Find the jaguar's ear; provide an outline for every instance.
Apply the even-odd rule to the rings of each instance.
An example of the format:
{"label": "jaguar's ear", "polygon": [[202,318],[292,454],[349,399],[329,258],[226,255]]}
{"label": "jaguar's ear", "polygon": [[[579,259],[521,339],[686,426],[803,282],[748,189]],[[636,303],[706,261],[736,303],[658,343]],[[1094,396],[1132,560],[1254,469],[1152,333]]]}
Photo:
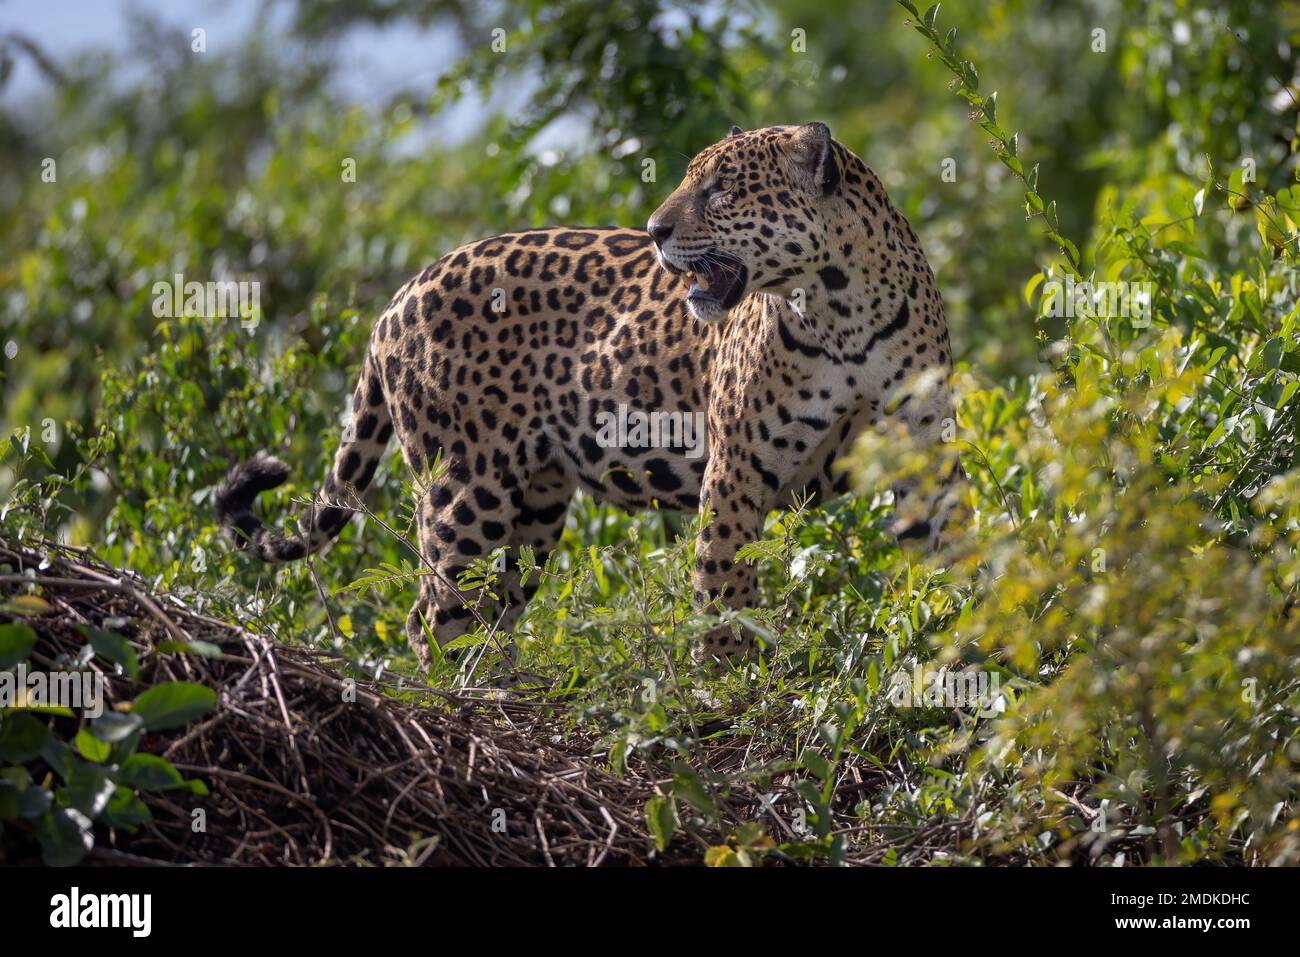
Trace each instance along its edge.
{"label": "jaguar's ear", "polygon": [[732,125],[730,129],[729,136],[734,137],[739,135],[743,133],[744,131],[740,126],[736,125]]}
{"label": "jaguar's ear", "polygon": [[829,195],[839,187],[840,174],[834,153],[832,136],[826,124],[819,122],[812,122],[796,129],[790,142],[789,153],[796,171],[805,181],[806,189],[819,196]]}

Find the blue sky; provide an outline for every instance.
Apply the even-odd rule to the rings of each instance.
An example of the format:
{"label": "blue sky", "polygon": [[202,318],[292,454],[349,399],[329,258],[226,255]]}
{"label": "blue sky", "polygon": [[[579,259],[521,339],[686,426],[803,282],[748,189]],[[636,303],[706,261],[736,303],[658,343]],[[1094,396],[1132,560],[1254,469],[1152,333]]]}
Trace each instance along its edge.
{"label": "blue sky", "polygon": [[[255,24],[263,0],[0,0],[0,35],[16,31],[28,36],[58,62],[66,62],[89,50],[127,51],[131,42],[128,12],[135,11],[187,32],[198,26],[206,30],[208,50],[215,53],[236,46]],[[408,77],[431,84],[456,56],[455,39],[449,28],[422,31],[409,22],[378,30],[366,28],[351,31],[340,46],[341,74],[347,78],[346,94],[359,102],[378,97],[399,87]],[[5,105],[17,105],[39,94],[45,82],[26,56],[20,56],[13,76],[2,95]],[[284,27],[292,10],[289,4],[276,4],[272,9],[275,24]]]}
{"label": "blue sky", "polygon": [[[208,52],[216,53],[236,47],[257,23],[266,0],[0,0],[0,37],[15,31],[29,38],[58,63],[69,63],[89,50],[127,54],[132,44],[130,13],[138,13],[187,34],[197,26],[205,29]],[[450,25],[424,28],[406,20],[380,29],[365,27],[352,28],[339,43],[336,93],[360,105],[380,101],[403,87],[432,90],[437,79],[462,53],[460,38]],[[485,104],[471,93],[397,145],[398,152],[415,151],[430,137],[458,140],[472,133],[485,119]],[[39,96],[49,85],[27,55],[19,53],[12,78],[0,91],[0,106],[18,110],[38,111]],[[568,147],[584,135],[584,122],[574,117],[561,118],[530,144],[534,151]],[[511,89],[494,92],[490,106],[494,110],[507,110],[526,101],[533,82],[524,79]],[[290,2],[271,4],[272,30],[286,30],[294,8]],[[134,80],[128,65],[120,74],[129,82]]]}

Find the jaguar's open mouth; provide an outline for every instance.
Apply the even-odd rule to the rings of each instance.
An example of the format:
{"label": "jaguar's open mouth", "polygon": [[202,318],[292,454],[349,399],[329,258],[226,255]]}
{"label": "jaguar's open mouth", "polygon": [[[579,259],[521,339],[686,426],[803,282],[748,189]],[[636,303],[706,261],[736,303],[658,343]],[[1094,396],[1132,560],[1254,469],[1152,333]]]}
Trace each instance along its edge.
{"label": "jaguar's open mouth", "polygon": [[735,306],[743,296],[747,281],[747,269],[740,260],[725,254],[714,253],[690,263],[688,269],[695,281],[688,290],[688,300],[695,304],[713,306],[725,311]]}

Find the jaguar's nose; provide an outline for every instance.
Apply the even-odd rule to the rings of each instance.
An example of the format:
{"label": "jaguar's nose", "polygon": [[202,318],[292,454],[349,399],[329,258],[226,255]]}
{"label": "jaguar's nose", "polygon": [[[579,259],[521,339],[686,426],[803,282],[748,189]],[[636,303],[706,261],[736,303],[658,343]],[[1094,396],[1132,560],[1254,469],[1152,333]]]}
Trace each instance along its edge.
{"label": "jaguar's nose", "polygon": [[674,228],[672,223],[662,221],[656,221],[653,217],[648,224],[647,230],[656,244],[661,245],[671,237]]}

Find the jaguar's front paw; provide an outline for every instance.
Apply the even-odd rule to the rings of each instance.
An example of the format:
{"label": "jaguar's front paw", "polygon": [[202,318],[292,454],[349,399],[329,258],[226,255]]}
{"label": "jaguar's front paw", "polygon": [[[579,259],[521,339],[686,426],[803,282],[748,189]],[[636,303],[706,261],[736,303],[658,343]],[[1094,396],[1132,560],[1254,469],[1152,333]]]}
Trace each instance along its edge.
{"label": "jaguar's front paw", "polygon": [[430,672],[431,665],[430,640],[421,614],[421,610],[418,606],[410,611],[406,624],[406,632],[409,646],[415,655],[420,671],[426,675]]}
{"label": "jaguar's front paw", "polygon": [[719,670],[729,664],[737,663],[740,659],[748,656],[753,649],[754,645],[751,635],[743,631],[735,633],[731,625],[721,625],[709,631],[692,650],[692,657],[697,664],[714,667]]}

